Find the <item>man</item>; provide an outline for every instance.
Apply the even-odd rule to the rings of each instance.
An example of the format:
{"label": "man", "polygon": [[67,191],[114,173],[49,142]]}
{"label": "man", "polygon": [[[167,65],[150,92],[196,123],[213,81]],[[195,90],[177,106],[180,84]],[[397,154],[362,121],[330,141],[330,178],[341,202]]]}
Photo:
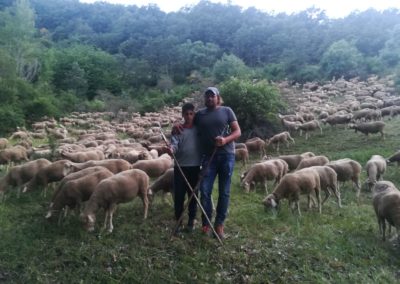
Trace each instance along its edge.
{"label": "man", "polygon": [[[219,193],[214,224],[215,230],[218,235],[222,240],[225,236],[224,231],[224,222],[226,218],[229,204],[230,194],[231,177],[233,172],[235,160],[234,148],[234,141],[241,136],[241,131],[235,115],[231,108],[222,106],[222,99],[218,89],[214,87],[208,87],[204,94],[206,108],[201,109],[197,112],[194,120],[194,124],[197,128],[201,147],[202,161],[203,179],[200,186],[201,198],[201,202],[208,217],[211,221],[212,215],[212,201],[211,197],[214,181],[218,174],[218,189]],[[208,235],[211,229],[207,221],[205,216],[202,216],[202,231]]]}

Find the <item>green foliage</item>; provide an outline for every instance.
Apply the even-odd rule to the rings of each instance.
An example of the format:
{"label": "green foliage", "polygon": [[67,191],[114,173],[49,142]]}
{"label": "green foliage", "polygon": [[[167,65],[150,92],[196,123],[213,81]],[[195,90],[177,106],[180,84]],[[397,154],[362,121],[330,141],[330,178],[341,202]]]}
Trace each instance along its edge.
{"label": "green foliage", "polygon": [[5,136],[12,131],[15,130],[17,126],[24,126],[25,124],[25,119],[24,114],[21,109],[17,106],[13,105],[1,105],[0,108],[0,135],[4,137]]}
{"label": "green foliage", "polygon": [[392,68],[393,68],[399,65],[400,61],[400,25],[396,25],[391,32],[391,38],[386,41],[385,46],[380,52],[380,57],[382,61],[387,67]]}
{"label": "green foliage", "polygon": [[220,88],[221,93],[225,104],[235,110],[235,113],[238,119],[239,123],[243,129],[252,129],[277,111],[281,106],[280,98],[278,90],[274,87],[270,85],[265,81],[261,81],[254,83],[247,81],[236,79],[235,78],[224,82],[223,83]]}
{"label": "green foliage", "polygon": [[248,78],[249,72],[248,68],[241,59],[232,54],[228,55],[229,54],[223,54],[222,58],[215,62],[213,69],[213,75],[217,82],[221,82],[228,79],[232,77],[241,78]]}
{"label": "green foliage", "polygon": [[86,110],[89,112],[101,112],[106,110],[106,106],[105,102],[102,101],[98,99],[94,99],[90,101],[86,101]]}
{"label": "green foliage", "polygon": [[345,40],[341,40],[332,44],[327,50],[324,54],[321,60],[321,68],[327,78],[331,78],[334,77],[338,78],[342,76],[346,78],[351,78],[357,76],[362,62],[362,57],[360,53],[354,45],[350,43]]}

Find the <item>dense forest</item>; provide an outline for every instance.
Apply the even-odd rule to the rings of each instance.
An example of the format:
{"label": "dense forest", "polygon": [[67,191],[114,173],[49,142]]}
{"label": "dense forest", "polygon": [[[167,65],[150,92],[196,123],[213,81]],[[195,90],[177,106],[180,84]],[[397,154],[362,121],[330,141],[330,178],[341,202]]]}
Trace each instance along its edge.
{"label": "dense forest", "polygon": [[0,133],[4,133],[29,121],[34,121],[46,115],[58,117],[72,111],[116,111],[120,109],[143,112],[156,110],[165,105],[175,104],[189,94],[211,84],[216,84],[227,91],[224,96],[233,98],[236,104],[241,97],[234,92],[245,92],[251,94],[244,103],[258,108],[267,114],[281,107],[277,92],[269,82],[287,79],[292,83],[299,83],[356,77],[365,78],[372,74],[381,76],[398,73],[400,58],[400,11],[393,9],[380,12],[372,9],[362,12],[355,12],[342,19],[329,19],[323,11],[313,8],[293,14],[269,14],[253,8],[246,9],[230,4],[217,4],[202,0],[195,6],[184,8],[177,12],[165,13],[153,4],[145,7],[115,5],[106,3],[84,4],[76,0],[5,0],[0,2],[0,118]]}

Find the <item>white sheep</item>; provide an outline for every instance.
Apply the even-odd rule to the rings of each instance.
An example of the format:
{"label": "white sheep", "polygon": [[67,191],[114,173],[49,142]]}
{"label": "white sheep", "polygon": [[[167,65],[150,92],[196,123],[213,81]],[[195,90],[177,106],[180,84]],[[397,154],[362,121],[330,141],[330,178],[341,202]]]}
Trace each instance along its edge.
{"label": "white sheep", "polygon": [[290,141],[294,144],[295,144],[295,140],[293,139],[288,131],[284,131],[284,132],[279,133],[268,139],[266,139],[266,145],[276,145],[276,150],[279,151],[279,147],[280,143],[285,143],[288,149],[289,145],[289,141]]}
{"label": "white sheep", "polygon": [[142,199],[144,206],[144,219],[146,219],[149,205],[148,195],[149,181],[149,176],[144,171],[136,169],[125,171],[115,175],[100,182],[97,186],[86,205],[81,217],[85,227],[89,231],[93,231],[96,219],[96,213],[101,207],[106,211],[104,228],[111,232],[113,231],[113,225],[112,221],[113,215],[119,203],[125,203],[130,201],[134,198],[139,195]]}
{"label": "white sheep", "polygon": [[329,159],[325,156],[319,155],[321,156],[315,156],[307,158],[302,159],[298,165],[296,169],[297,170],[298,170],[309,167],[316,166],[323,166],[329,163]]}

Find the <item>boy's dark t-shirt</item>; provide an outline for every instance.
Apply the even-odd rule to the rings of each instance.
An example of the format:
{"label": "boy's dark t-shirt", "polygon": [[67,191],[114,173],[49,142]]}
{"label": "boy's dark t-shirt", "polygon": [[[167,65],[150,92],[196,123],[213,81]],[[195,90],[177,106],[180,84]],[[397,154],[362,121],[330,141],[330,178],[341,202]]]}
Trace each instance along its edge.
{"label": "boy's dark t-shirt", "polygon": [[[200,109],[196,114],[194,119],[194,123],[197,128],[200,142],[200,146],[202,154],[209,155],[213,152],[215,145],[215,138],[218,136],[228,136],[230,132],[229,125],[234,121],[238,121],[233,111],[230,107],[221,106],[211,111],[206,108]],[[218,148],[216,153],[230,153],[234,154],[234,143],[233,141],[223,146]]]}

